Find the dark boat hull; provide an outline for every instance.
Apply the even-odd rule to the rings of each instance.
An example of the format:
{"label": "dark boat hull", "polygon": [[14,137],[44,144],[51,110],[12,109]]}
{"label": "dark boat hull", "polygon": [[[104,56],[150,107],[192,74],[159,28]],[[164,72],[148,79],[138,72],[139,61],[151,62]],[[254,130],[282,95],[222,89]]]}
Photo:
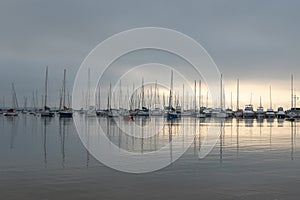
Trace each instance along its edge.
{"label": "dark boat hull", "polygon": [[62,118],[72,118],[73,116],[73,112],[70,112],[63,111],[59,112],[59,117]]}

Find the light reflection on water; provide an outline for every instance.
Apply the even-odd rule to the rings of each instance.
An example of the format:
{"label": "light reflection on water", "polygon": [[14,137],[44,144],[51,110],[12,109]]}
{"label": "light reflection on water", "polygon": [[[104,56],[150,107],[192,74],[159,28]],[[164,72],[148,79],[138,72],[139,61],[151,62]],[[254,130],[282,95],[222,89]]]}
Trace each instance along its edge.
{"label": "light reflection on water", "polygon": [[[174,122],[167,122],[162,118],[140,118],[133,121],[124,121],[123,119],[97,118],[83,119],[98,121],[110,140],[116,145],[129,151],[145,153],[158,150],[169,142],[175,137],[182,137],[182,141],[189,135],[195,135],[195,140],[185,154],[177,161],[170,166],[157,172],[141,175],[129,175],[112,170],[95,160],[83,146],[76,132],[72,119],[44,118],[28,115],[11,118],[0,115],[0,186],[1,194],[8,199],[22,199],[45,198],[50,195],[58,198],[62,196],[66,199],[72,199],[84,194],[85,199],[96,197],[114,199],[133,198],[136,194],[151,199],[157,197],[180,199],[192,193],[191,198],[200,195],[207,198],[250,198],[293,198],[298,192],[297,186],[300,186],[299,149],[297,145],[299,129],[299,122],[278,121],[277,119],[259,121],[255,119],[239,120],[235,119],[213,122],[207,119],[184,118]],[[206,158],[199,160],[198,153],[209,125],[220,126],[221,132],[218,143]],[[140,126],[145,134],[159,129],[158,134],[147,138],[135,138],[121,130],[131,130],[134,125]],[[170,157],[172,162],[172,152],[177,150],[171,148]],[[149,126],[150,122],[159,128]],[[117,122],[122,129],[116,127]],[[181,146],[175,143],[173,147]],[[181,145],[186,145],[183,141]]]}

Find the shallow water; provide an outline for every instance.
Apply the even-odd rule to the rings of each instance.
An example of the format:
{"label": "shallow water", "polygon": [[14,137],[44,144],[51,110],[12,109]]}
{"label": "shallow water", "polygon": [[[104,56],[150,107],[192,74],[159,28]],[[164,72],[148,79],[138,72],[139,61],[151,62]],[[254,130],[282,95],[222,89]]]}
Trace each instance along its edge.
{"label": "shallow water", "polygon": [[[61,120],[57,117],[50,119],[45,119],[30,115],[21,115],[11,118],[0,115],[0,188],[1,199],[185,199],[298,199],[300,182],[300,158],[298,133],[300,122],[275,121],[238,120],[234,119],[221,122],[214,122],[191,118],[185,118],[173,123],[165,122],[163,118],[139,119],[133,121],[125,121],[121,118],[115,121],[106,118],[82,119],[89,121],[98,121],[109,139],[116,145],[131,152],[148,152],[155,151],[182,134],[195,135],[195,139],[192,144],[182,157],[165,168],[151,173],[141,174],[130,174],[116,171],[107,167],[96,160],[85,148],[79,138],[72,119],[65,119]],[[203,159],[198,159],[198,151],[205,138],[208,125],[220,127],[221,133],[217,143],[211,152]],[[134,125],[140,126],[145,134],[151,134],[158,127],[158,134],[145,139],[136,138],[124,133],[117,128],[117,123],[126,133]],[[173,152],[178,145],[174,144],[174,148],[170,153],[170,158]],[[139,134],[138,130],[135,134]]]}

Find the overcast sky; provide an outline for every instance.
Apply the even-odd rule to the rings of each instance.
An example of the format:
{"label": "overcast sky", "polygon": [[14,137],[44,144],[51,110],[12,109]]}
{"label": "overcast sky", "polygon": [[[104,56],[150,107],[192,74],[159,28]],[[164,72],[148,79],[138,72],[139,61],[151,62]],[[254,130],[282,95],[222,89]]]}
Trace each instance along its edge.
{"label": "overcast sky", "polygon": [[122,0],[118,1],[62,1],[49,1],[29,0],[25,1],[1,0],[0,5],[0,94],[10,101],[11,88],[10,83],[14,81],[19,99],[26,95],[30,100],[32,91],[37,90],[42,94],[43,90],[45,65],[49,65],[49,96],[52,103],[58,98],[58,92],[62,82],[64,68],[68,69],[68,86],[71,90],[75,75],[81,63],[87,54],[100,42],[112,35],[125,30],[138,27],[153,26],[169,28],[179,31],[192,37],[204,47],[215,61],[226,80],[227,91],[235,91],[235,78],[241,78],[242,103],[248,101],[251,90],[255,95],[254,101],[258,102],[258,96],[262,95],[264,99],[268,98],[268,86],[273,85],[273,100],[275,104],[289,106],[289,79],[291,74],[295,75],[296,89],[300,83],[300,25],[300,1],[254,0],[245,1],[241,0],[216,1],[212,0],[202,1],[178,1],[174,0],[166,1],[153,0],[141,1]]}

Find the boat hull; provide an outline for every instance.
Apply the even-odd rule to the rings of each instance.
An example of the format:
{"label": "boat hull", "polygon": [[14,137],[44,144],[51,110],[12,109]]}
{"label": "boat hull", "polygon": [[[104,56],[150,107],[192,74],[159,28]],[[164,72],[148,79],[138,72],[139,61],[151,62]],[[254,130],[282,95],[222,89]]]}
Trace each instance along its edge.
{"label": "boat hull", "polygon": [[41,117],[54,117],[54,112],[42,112],[41,115]]}
{"label": "boat hull", "polygon": [[59,117],[62,118],[72,118],[73,116],[73,112],[64,111],[60,111],[62,112],[59,112]]}
{"label": "boat hull", "polygon": [[18,116],[18,113],[14,112],[7,112],[2,114],[5,116]]}
{"label": "boat hull", "polygon": [[169,120],[173,120],[178,118],[178,114],[176,113],[167,113],[167,119]]}

